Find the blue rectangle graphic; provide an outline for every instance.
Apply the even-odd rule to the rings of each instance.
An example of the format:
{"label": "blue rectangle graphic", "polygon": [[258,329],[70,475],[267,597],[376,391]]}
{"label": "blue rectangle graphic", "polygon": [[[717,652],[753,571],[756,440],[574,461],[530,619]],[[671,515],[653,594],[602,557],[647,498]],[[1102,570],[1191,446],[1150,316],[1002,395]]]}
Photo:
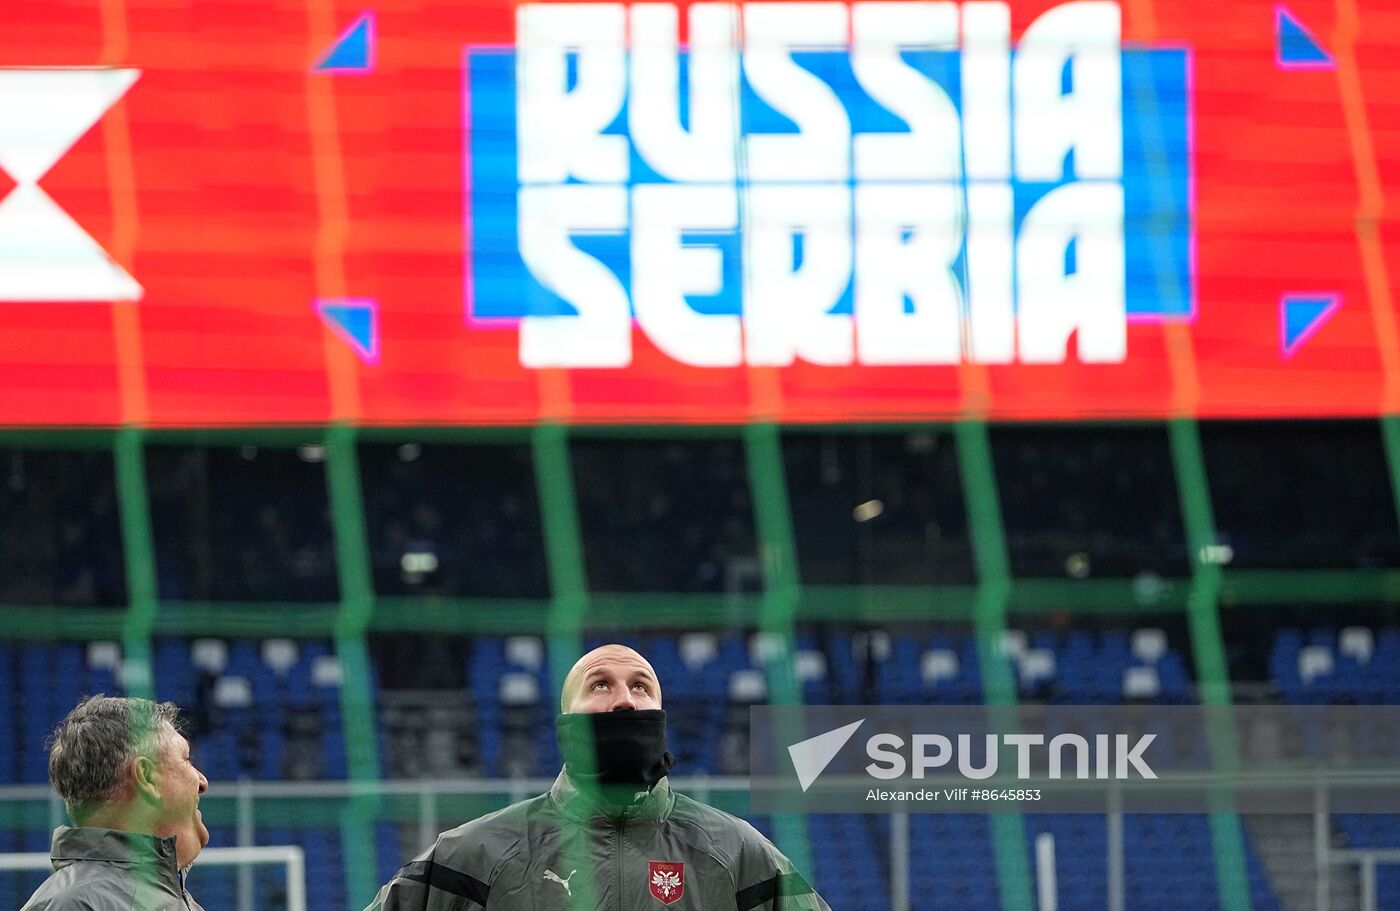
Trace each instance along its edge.
{"label": "blue rectangle graphic", "polygon": [[[1190,52],[1179,48],[1130,49],[1121,51],[1121,177],[1080,177],[1073,149],[1066,156],[1059,180],[1021,180],[1013,152],[1007,184],[1013,201],[1011,234],[1018,245],[1029,213],[1050,194],[1073,183],[1110,184],[1122,189],[1123,309],[1128,319],[1184,319],[1193,316],[1195,304]],[[466,53],[470,142],[468,316],[475,320],[515,320],[525,316],[573,316],[577,309],[528,266],[521,250],[517,54],[508,48],[469,48]],[[735,179],[712,184],[716,193],[735,193],[740,212],[733,231],[687,230],[681,244],[720,251],[719,291],[687,296],[686,303],[700,314],[740,314],[744,312],[745,192],[755,181],[746,173],[745,158],[749,138],[796,133],[794,121],[764,101],[744,74],[738,81],[738,137],[733,147]],[[600,135],[617,136],[629,146],[625,179],[600,183],[618,188],[628,197],[625,225],[569,234],[574,247],[603,266],[632,299],[631,193],[640,186],[672,183],[639,153],[629,134],[631,90]],[[875,100],[856,76],[849,51],[794,52],[790,59],[837,98],[850,124],[851,156],[861,136],[910,133],[909,123]],[[959,50],[905,50],[900,58],[948,98],[961,123],[968,93]],[[690,99],[688,54],[677,53],[679,127],[688,127]],[[966,239],[948,264],[959,287],[968,292]],[[1064,275],[1073,275],[1082,265],[1082,249],[1072,238],[1063,248]],[[844,292],[834,296],[831,313],[851,312],[856,272],[855,268]],[[848,177],[835,183],[854,195],[871,179]],[[1013,123],[1006,123],[1013,151],[1029,147]],[[796,231],[792,244],[795,269],[803,253],[803,235]],[[970,181],[959,175],[950,182],[962,190],[964,214]],[[570,88],[579,80],[577,60],[567,67]],[[569,176],[562,185],[598,183]],[[1073,92],[1067,64],[1063,94]]]}

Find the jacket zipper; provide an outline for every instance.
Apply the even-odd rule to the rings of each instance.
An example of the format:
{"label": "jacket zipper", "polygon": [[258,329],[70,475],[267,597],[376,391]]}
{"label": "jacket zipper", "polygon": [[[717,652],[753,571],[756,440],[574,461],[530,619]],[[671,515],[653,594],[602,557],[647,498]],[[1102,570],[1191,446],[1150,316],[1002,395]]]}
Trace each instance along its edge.
{"label": "jacket zipper", "polygon": [[624,830],[626,822],[625,812],[618,820],[615,831],[617,842],[617,849],[615,855],[615,866],[616,874],[615,878],[616,890],[616,908],[620,911],[624,905],[622,884],[624,841]]}

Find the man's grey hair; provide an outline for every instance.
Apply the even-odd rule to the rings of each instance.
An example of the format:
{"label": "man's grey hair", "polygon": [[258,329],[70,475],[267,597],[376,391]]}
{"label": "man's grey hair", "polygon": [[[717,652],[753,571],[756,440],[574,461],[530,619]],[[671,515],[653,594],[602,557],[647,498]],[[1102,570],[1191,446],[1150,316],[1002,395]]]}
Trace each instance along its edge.
{"label": "man's grey hair", "polygon": [[140,756],[160,760],[164,732],[167,725],[179,732],[180,726],[179,708],[172,702],[158,703],[142,698],[95,695],[82,700],[56,728],[49,739],[48,775],[74,822],[78,823],[101,805],[114,798],[130,762]]}

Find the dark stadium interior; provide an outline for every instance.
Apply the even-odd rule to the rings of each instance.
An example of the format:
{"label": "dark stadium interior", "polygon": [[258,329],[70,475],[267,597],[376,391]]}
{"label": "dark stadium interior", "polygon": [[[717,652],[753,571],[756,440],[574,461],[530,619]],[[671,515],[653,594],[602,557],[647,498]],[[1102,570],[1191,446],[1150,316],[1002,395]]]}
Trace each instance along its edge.
{"label": "dark stadium interior", "polygon": [[146,471],[161,598],[172,601],[284,601],[331,602],[339,598],[324,465],[324,447],[309,444],[295,449],[247,445],[235,447],[152,446],[147,452]]}
{"label": "dark stadium interior", "polygon": [[546,598],[549,593],[541,519],[532,457],[528,446],[507,444],[474,446],[409,443],[370,443],[360,447],[360,472],[376,594],[388,595],[438,595],[450,597]]}
{"label": "dark stadium interior", "polygon": [[[1191,558],[1170,438],[1161,426],[1006,426],[991,429],[991,451],[1013,591],[997,648],[1022,703],[1195,703],[1201,696],[1186,603]],[[1201,425],[1217,538],[1209,559],[1224,569],[1220,613],[1231,687],[1239,703],[1400,703],[1400,618],[1393,602],[1302,593],[1294,600],[1236,568],[1343,568],[1362,581],[1396,564],[1398,534],[1381,435],[1373,422]],[[748,707],[769,699],[767,665],[784,645],[737,614],[765,591],[746,448],[738,437],[631,438],[581,433],[569,448],[588,591],[658,599],[711,595],[739,622],[719,629],[638,623],[624,631],[585,630],[584,647],[617,638],[646,654],[660,671],[679,774],[717,777],[748,773]],[[373,593],[423,610],[530,609],[551,596],[538,467],[531,446],[510,442],[419,442],[363,441],[357,452]],[[161,604],[229,601],[233,617],[262,603],[312,606],[341,597],[324,447],[313,441],[297,446],[150,445],[144,458]],[[779,442],[803,591],[871,587],[949,597],[977,583],[967,486],[955,441],[946,429],[835,432],[791,428]],[[560,765],[553,730],[559,684],[547,637],[529,633],[427,632],[410,628],[369,629],[367,666],[380,774],[395,781],[548,779]],[[156,633],[152,653],[155,693],[184,707],[197,761],[213,782],[335,782],[352,778],[342,651],[326,636],[244,634]],[[34,448],[5,450],[0,597],[15,610],[46,604],[119,608],[126,602],[120,515],[111,453]],[[987,696],[976,630],[965,615],[893,622],[799,615],[791,649],[802,701],[813,704],[979,704]],[[0,723],[0,782],[43,783],[45,731],[84,693],[124,691],[121,643],[0,642],[0,697],[20,707]],[[1211,831],[1205,816],[1125,817],[1126,887],[1131,908],[1215,906]],[[885,816],[813,816],[805,823],[822,890],[834,908],[879,909],[888,904],[890,821]],[[953,839],[974,849],[945,855],[936,872],[915,861],[909,885],[932,896],[927,907],[998,909],[992,824],[985,816],[912,816],[909,837],[913,858]],[[305,847],[314,908],[344,905],[346,858],[337,818],[282,817],[276,800],[258,798],[256,842]],[[1061,844],[1060,892],[1067,907],[1102,907],[1107,879],[1103,817],[1045,816],[1036,824]],[[1245,820],[1247,877],[1255,908],[1285,910],[1291,884],[1273,826]],[[371,829],[381,879],[419,845],[420,827],[385,809]],[[1338,844],[1383,844],[1400,833],[1394,818],[1337,816]],[[231,871],[199,871],[206,906],[226,906],[239,886]],[[0,848],[41,850],[47,818],[0,830]],[[235,841],[234,815],[214,810],[214,837]],[[255,887],[269,896],[281,888],[273,871],[259,871]],[[1380,876],[1381,896],[1400,896],[1396,879]],[[17,897],[33,877],[6,879]]]}
{"label": "dark stadium interior", "polygon": [[0,451],[3,487],[0,491],[0,601],[9,604],[37,604],[119,606],[127,602],[126,583],[112,453],[108,451],[36,451],[8,448]]}

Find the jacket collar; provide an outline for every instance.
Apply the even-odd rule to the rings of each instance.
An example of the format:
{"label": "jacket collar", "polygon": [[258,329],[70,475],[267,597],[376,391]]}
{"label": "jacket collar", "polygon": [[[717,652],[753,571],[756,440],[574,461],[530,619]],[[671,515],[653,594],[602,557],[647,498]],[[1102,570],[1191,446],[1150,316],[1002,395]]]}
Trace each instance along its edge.
{"label": "jacket collar", "polygon": [[90,827],[59,827],[53,834],[51,856],[54,868],[58,870],[77,862],[101,862],[137,866],[147,869],[156,881],[178,892],[183,889],[177,861],[175,836],[159,837],[153,835]]}
{"label": "jacket collar", "polygon": [[569,775],[566,765],[558,775],[548,794],[550,801],[566,816],[574,820],[596,819],[610,821],[648,819],[663,821],[670,817],[676,799],[667,777],[662,777],[649,791],[640,786],[631,795],[621,794],[619,799],[609,801],[591,788],[581,788]]}

